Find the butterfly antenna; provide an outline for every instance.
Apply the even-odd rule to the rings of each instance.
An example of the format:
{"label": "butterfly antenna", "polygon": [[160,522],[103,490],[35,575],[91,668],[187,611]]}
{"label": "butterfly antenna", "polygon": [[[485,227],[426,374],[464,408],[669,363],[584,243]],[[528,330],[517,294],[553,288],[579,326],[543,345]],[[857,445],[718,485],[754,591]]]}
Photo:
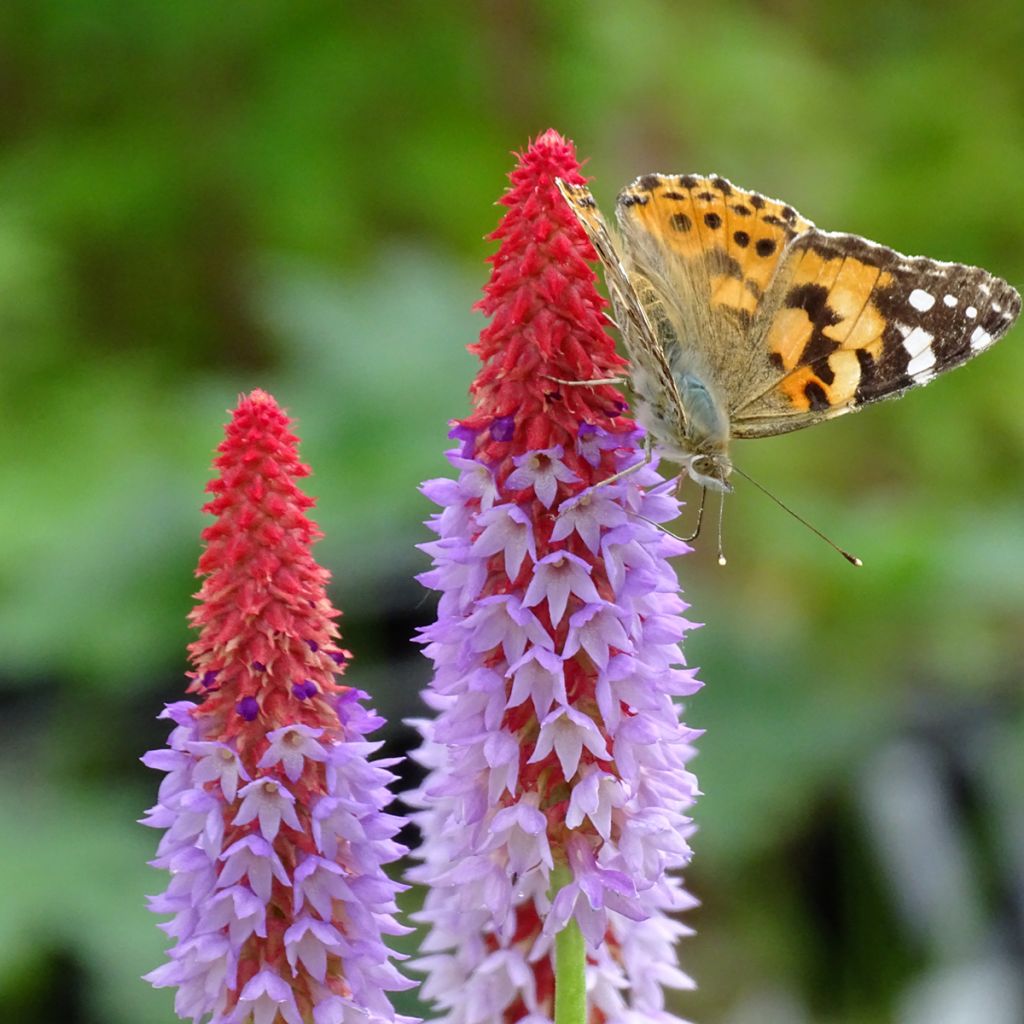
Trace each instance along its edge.
{"label": "butterfly antenna", "polygon": [[786,512],[828,544],[851,564],[858,567],[863,565],[862,560],[839,546],[820,530],[794,511],[766,488],[734,464],[733,470],[756,487]]}
{"label": "butterfly antenna", "polygon": [[720,498],[720,505],[718,521],[718,565],[725,566],[727,562],[723,549],[723,524],[725,501],[725,492],[723,491]]}

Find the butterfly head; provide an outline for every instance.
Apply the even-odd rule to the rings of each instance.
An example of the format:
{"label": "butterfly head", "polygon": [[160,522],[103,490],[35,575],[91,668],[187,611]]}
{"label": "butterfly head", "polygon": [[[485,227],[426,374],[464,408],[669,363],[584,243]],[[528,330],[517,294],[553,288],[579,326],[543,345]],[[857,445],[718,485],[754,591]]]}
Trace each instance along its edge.
{"label": "butterfly head", "polygon": [[731,461],[725,454],[715,453],[713,454],[696,454],[689,457],[686,466],[687,475],[700,486],[726,493],[732,493],[733,487],[727,480],[733,469]]}

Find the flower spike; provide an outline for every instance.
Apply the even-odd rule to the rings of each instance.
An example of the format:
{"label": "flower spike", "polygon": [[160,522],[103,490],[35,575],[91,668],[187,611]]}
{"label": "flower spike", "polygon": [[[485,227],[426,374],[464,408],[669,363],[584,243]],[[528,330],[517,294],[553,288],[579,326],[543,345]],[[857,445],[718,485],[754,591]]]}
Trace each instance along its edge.
{"label": "flower spike", "polygon": [[[690,549],[655,526],[678,516],[678,501],[651,463],[606,485],[602,482],[643,460],[642,434],[626,415],[622,395],[608,383],[624,366],[605,330],[605,304],[595,289],[591,247],[558,191],[555,178],[582,183],[573,146],[549,130],[523,153],[513,173],[481,309],[491,320],[471,349],[483,364],[471,388],[473,412],[451,430],[461,447],[448,455],[458,477],[428,481],[422,491],[442,509],[428,524],[438,537],[424,546],[434,565],[420,580],[440,594],[437,619],[420,636],[435,673],[424,698],[436,717],[417,723],[425,741],[416,755],[429,772],[415,799],[424,843],[410,878],[429,886],[421,918],[430,928],[419,967],[427,976],[423,993],[437,1002],[447,1024],[549,1022],[556,1016],[613,1024],[677,1021],[664,1007],[663,986],[687,987],[673,947],[685,928],[667,915],[694,904],[670,870],[687,864],[696,781],[687,769],[696,733],[681,723],[674,697],[693,694],[701,685],[683,663],[679,643],[689,626],[669,558]],[[577,976],[561,962],[577,957]],[[582,1007],[584,971],[589,1008]]]}
{"label": "flower spike", "polygon": [[383,722],[361,704],[366,694],[338,682],[350,654],[338,645],[337,612],[326,595],[328,572],[315,563],[310,548],[321,534],[306,514],[313,503],[294,482],[310,472],[300,461],[288,418],[270,395],[258,390],[239,400],[220,447],[206,511],[216,518],[202,533],[206,544],[197,573],[204,580],[190,618],[200,634],[190,646],[192,701],[177,701],[162,713],[174,723],[167,749],[148,753],[143,762],[168,774],[144,823],[164,830],[153,865],[171,871],[171,883],[150,907],[173,918],[161,927],[174,939],[168,962],[145,976],[155,987],[176,987],[175,1010],[181,1018],[230,1022],[283,1020],[289,1024],[346,1024],[396,1021],[387,992],[411,986],[395,969],[382,935],[404,932],[394,919],[396,885],[382,868],[406,851],[394,841],[398,821],[382,811],[391,800],[389,762],[367,758],[381,745],[363,738]]}

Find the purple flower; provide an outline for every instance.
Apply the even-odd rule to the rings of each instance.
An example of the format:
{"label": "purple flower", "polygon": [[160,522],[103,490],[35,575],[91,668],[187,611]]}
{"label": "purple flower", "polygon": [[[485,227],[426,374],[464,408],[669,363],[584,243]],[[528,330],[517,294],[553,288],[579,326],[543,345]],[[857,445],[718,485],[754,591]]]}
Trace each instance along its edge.
{"label": "purple flower", "polygon": [[[600,464],[603,452],[623,447],[634,447],[637,440],[641,435],[634,430],[625,436],[621,433],[611,433],[592,423],[585,422],[579,425],[576,442],[576,450],[591,466],[596,467]],[[627,407],[624,403],[616,402],[616,407],[623,412]]]}
{"label": "purple flower", "polygon": [[[448,505],[432,523],[469,524],[463,539],[443,533],[435,548],[435,575],[447,613],[423,633],[436,672],[428,701],[438,714],[434,721],[419,723],[426,742],[417,756],[431,771],[418,796],[423,862],[409,876],[431,886],[421,918],[431,925],[425,992],[434,994],[452,1022],[464,1020],[461,1011],[475,989],[496,1017],[521,998],[543,1022],[551,1016],[537,962],[547,962],[552,936],[572,915],[587,938],[592,1002],[613,1022],[629,1021],[633,1011],[672,1021],[661,1007],[661,984],[690,985],[676,964],[673,943],[685,930],[664,915],[693,904],[668,869],[688,863],[690,824],[685,814],[698,789],[687,767],[695,734],[680,723],[673,697],[692,694],[700,684],[683,664],[677,644],[689,626],[667,556],[680,544],[632,513],[646,502],[640,488],[662,484],[650,467],[615,484],[584,495],[595,514],[592,529],[575,529],[579,496],[556,505],[555,535],[577,548],[524,552],[522,534],[494,524],[525,525],[523,507],[500,500],[482,513],[458,486],[447,492],[463,509],[456,515]],[[521,585],[467,604],[453,599],[466,576],[484,579],[483,593],[499,578],[507,589],[523,561],[532,568]],[[551,868],[558,848],[574,873],[574,879],[549,903]],[[516,966],[514,983],[487,990],[495,949]],[[444,570],[452,556],[470,572],[446,577]],[[660,498],[653,509],[664,520],[676,515]],[[538,923],[526,943],[521,935],[532,914]],[[636,453],[625,447],[624,464]]]}
{"label": "purple flower", "polygon": [[513,463],[516,468],[506,480],[506,488],[511,491],[531,489],[537,498],[547,509],[555,498],[559,483],[578,482],[580,478],[562,462],[563,450],[560,445],[540,451],[533,451],[513,457]]}

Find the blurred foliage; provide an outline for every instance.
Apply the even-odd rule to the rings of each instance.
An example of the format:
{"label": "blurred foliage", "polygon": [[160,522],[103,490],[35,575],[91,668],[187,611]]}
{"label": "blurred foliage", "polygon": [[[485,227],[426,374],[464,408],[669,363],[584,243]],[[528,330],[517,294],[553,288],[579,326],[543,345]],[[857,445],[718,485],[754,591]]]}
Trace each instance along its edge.
{"label": "blurred foliage", "polygon": [[[464,414],[474,361],[463,351],[483,323],[473,314],[512,151],[550,125],[575,138],[603,202],[642,171],[713,171],[790,202],[822,226],[865,234],[904,250],[983,264],[1018,284],[1024,280],[1024,23],[1017,0],[935,5],[873,1],[825,8],[808,0],[715,3],[392,3],[9,0],[0,7],[0,557],[0,780],[0,870],[10,883],[0,916],[2,1018],[80,1024],[171,1020],[171,997],[136,980],[159,961],[162,942],[141,895],[163,884],[143,863],[155,841],[131,822],[153,798],[156,782],[134,759],[165,736],[153,715],[180,692],[203,489],[227,409],[251,386],[267,387],[297,416],[326,538],[320,548],[357,662],[351,673],[392,720],[388,746],[402,750],[426,671],[407,638],[432,610],[410,577],[423,569],[420,480],[445,472],[447,419]],[[707,730],[696,767],[705,789],[690,885],[703,901],[683,957],[701,989],[672,999],[689,1018],[733,1024],[1012,1024],[1020,1021],[1024,907],[1024,526],[1024,356],[1018,332],[988,356],[923,393],[816,430],[736,448],[740,464],[866,561],[857,572],[742,483],[726,511],[727,570],[705,548],[678,565],[701,629],[687,647],[706,683],[686,717]]]}

